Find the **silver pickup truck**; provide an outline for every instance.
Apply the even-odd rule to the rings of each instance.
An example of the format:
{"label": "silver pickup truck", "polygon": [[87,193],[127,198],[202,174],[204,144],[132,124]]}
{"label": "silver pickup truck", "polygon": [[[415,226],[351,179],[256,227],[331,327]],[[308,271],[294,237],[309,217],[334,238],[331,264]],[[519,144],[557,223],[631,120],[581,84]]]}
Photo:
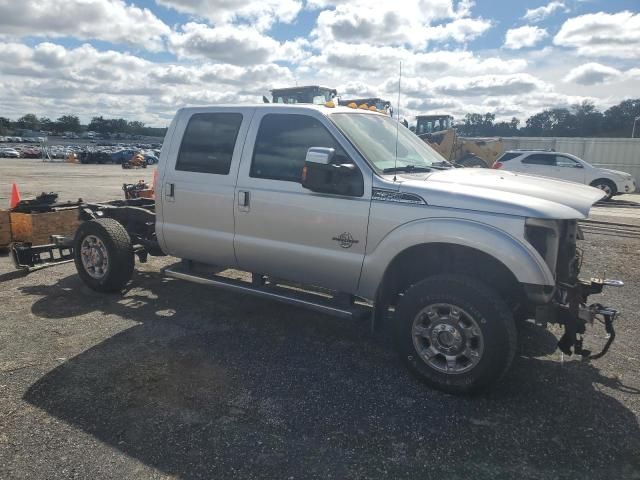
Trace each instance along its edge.
{"label": "silver pickup truck", "polygon": [[[586,325],[600,317],[612,337],[615,310],[587,302],[588,296],[617,281],[578,279],[582,256],[576,245],[581,233],[577,223],[604,194],[595,188],[497,170],[454,168],[415,135],[384,114],[348,107],[272,105],[224,106],[179,109],[168,130],[160,157],[155,201],[143,199],[82,205],[82,222],[72,242],[40,247],[60,250],[62,258],[74,258],[80,278],[95,291],[120,292],[131,279],[135,258],[144,263],[149,255],[170,255],[182,260],[163,272],[167,276],[278,300],[346,318],[368,316],[373,329],[391,337],[408,366],[433,387],[457,394],[483,389],[506,373],[516,353],[516,322],[529,318],[562,324],[566,330],[558,345],[562,351],[590,356],[581,346]],[[16,264],[31,267],[40,257],[36,247],[14,246]],[[223,273],[228,268],[249,272],[251,281],[240,281]]]}

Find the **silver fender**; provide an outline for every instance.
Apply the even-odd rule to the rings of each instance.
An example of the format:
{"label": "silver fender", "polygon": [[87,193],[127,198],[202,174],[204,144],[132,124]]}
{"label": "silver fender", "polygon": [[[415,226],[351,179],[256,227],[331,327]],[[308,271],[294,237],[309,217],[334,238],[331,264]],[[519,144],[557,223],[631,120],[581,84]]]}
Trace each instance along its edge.
{"label": "silver fender", "polygon": [[357,295],[364,298],[373,299],[386,270],[396,256],[406,249],[417,245],[433,243],[453,244],[477,249],[493,257],[504,264],[513,274],[519,282],[537,285],[555,285],[554,276],[542,258],[532,246],[493,226],[472,220],[456,218],[440,218],[422,219],[403,224],[388,233],[365,257]]}

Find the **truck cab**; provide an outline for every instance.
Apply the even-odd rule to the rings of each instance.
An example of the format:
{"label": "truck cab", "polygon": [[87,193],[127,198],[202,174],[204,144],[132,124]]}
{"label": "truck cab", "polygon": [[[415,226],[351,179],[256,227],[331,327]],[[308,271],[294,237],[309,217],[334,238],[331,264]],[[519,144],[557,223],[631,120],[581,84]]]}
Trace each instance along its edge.
{"label": "truck cab", "polygon": [[[163,271],[168,276],[264,297],[347,318],[367,316],[373,330],[390,336],[407,365],[432,387],[456,394],[486,388],[505,374],[516,352],[516,318],[539,318],[566,326],[558,347],[567,353],[583,354],[581,339],[587,322],[601,316],[611,325],[616,311],[587,303],[587,298],[613,282],[580,280],[578,276],[582,259],[576,243],[580,235],[577,220],[587,217],[590,207],[604,195],[591,187],[487,169],[452,168],[438,153],[386,114],[328,104],[324,106],[267,104],[252,106],[217,106],[179,109],[168,130],[159,160],[155,203],[98,205],[83,208],[84,220],[73,240],[73,255],[82,280],[97,291],[119,291],[130,281],[135,255],[143,262],[147,255],[172,255],[181,261]],[[218,274],[226,268],[249,272],[251,281],[241,281]]]}

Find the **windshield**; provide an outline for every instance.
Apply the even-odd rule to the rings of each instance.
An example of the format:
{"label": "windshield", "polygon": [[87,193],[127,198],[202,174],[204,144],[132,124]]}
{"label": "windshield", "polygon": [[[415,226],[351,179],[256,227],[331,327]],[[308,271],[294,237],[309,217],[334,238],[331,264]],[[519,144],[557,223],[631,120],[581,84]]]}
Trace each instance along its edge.
{"label": "windshield", "polygon": [[383,172],[390,169],[408,167],[412,169],[429,168],[434,165],[440,165],[447,164],[446,160],[408,129],[401,124],[398,129],[397,156],[397,164],[395,160],[396,144],[396,121],[385,115],[379,115],[356,113],[336,113],[329,116],[332,120],[372,165],[379,171]]}

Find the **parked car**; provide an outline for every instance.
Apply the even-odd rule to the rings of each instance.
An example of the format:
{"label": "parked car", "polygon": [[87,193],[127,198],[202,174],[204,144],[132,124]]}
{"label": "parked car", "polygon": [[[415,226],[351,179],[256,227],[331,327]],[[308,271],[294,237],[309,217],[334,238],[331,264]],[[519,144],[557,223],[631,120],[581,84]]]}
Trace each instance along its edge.
{"label": "parked car", "polygon": [[130,160],[137,152],[137,150],[129,149],[123,149],[111,154],[112,161],[117,164],[121,164]]}
{"label": "parked car", "polygon": [[159,159],[157,156],[151,153],[143,153],[144,158],[147,164],[148,165],[158,164]]}
{"label": "parked car", "polygon": [[[450,168],[438,153],[386,114],[344,107],[269,105],[186,108],[178,111],[167,132],[155,199],[83,205],[75,238],[60,246],[72,250],[78,274],[87,286],[99,292],[120,292],[132,278],[136,258],[145,263],[149,255],[170,255],[184,260],[162,270],[170,277],[304,307],[342,318],[370,318],[372,328],[391,337],[406,364],[429,384],[450,393],[464,393],[487,387],[506,373],[517,351],[516,317],[563,324],[566,331],[558,345],[563,352],[590,356],[581,346],[585,330],[597,317],[613,335],[614,310],[587,300],[613,281],[578,279],[584,255],[578,245],[578,219],[586,219],[593,204],[605,193],[582,185],[488,169]],[[15,265],[29,267],[38,259],[37,245],[13,248]],[[243,279],[224,275],[224,268],[244,269]]]}
{"label": "parked car", "polygon": [[0,157],[5,158],[20,158],[21,155],[20,152],[13,148],[6,147],[2,147],[1,149],[0,147]]}
{"label": "parked car", "polygon": [[112,157],[109,153],[102,151],[79,151],[78,156],[80,163],[84,164],[95,163],[100,164],[109,163],[113,163],[114,161]]}
{"label": "parked car", "polygon": [[42,154],[41,150],[38,148],[26,148],[21,151],[23,159],[24,158],[41,158]]}
{"label": "parked car", "polygon": [[513,171],[559,179],[567,181],[589,185],[602,190],[606,193],[606,201],[616,195],[636,192],[636,183],[632,175],[625,172],[597,167],[572,154],[540,150],[510,150],[501,155],[493,165],[493,169],[499,169]]}

